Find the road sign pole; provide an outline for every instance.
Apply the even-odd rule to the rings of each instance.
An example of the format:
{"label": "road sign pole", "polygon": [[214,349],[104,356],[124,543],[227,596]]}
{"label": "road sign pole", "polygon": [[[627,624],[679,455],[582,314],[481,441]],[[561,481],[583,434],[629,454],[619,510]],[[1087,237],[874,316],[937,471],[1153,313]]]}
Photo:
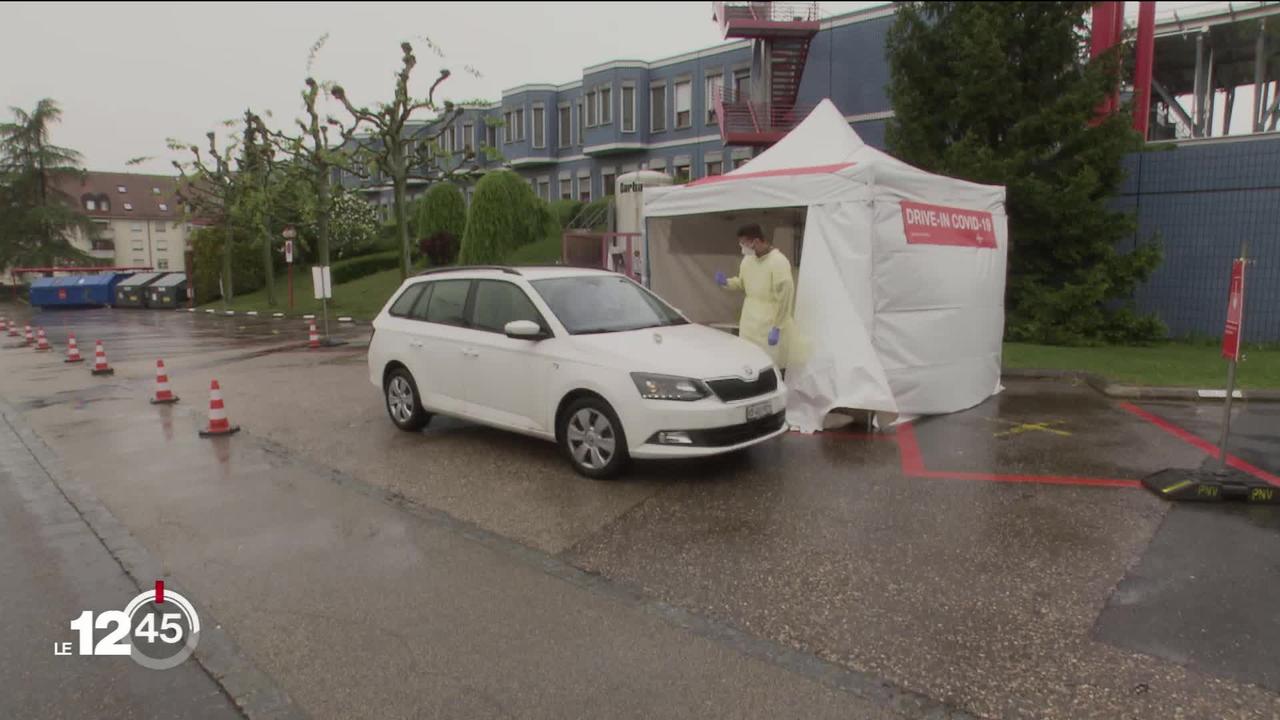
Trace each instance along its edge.
{"label": "road sign pole", "polygon": [[289,311],[294,310],[294,302],[292,276],[293,258],[293,241],[296,236],[296,229],[291,225],[287,225],[282,232],[282,236],[286,239],[283,248],[288,269]]}
{"label": "road sign pole", "polygon": [[1223,475],[1228,469],[1228,450],[1231,415],[1238,363],[1242,341],[1244,306],[1244,286],[1245,268],[1247,264],[1247,238],[1242,241],[1239,260],[1240,284],[1237,298],[1235,287],[1235,268],[1233,267],[1232,288],[1229,294],[1228,325],[1232,318],[1231,305],[1235,302],[1239,302],[1239,311],[1235,319],[1235,333],[1234,346],[1228,360],[1228,373],[1224,406],[1224,413],[1219,444],[1218,473]]}
{"label": "road sign pole", "polygon": [[289,305],[289,310],[292,312],[294,308],[294,299],[292,277],[292,263],[288,263],[288,283]]}

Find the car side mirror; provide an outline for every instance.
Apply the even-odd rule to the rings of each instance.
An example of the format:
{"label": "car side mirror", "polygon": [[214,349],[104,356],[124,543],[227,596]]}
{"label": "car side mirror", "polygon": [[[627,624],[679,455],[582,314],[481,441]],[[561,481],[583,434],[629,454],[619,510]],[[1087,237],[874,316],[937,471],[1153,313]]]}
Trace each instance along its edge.
{"label": "car side mirror", "polygon": [[534,341],[543,339],[547,336],[539,325],[533,321],[525,320],[517,320],[507,323],[504,327],[505,333],[509,338]]}

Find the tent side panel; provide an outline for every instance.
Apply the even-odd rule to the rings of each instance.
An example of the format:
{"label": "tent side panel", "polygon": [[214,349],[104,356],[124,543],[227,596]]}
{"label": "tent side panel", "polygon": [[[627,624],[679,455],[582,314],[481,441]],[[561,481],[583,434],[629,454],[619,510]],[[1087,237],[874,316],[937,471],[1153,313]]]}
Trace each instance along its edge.
{"label": "tent side panel", "polygon": [[788,421],[804,432],[820,431],[826,414],[837,407],[895,413],[898,409],[870,337],[872,257],[870,204],[860,201],[811,206],[806,223],[795,310],[795,327],[788,373]]}
{"label": "tent side panel", "polygon": [[[916,242],[907,242],[908,222],[904,217],[901,195],[881,191],[875,203],[875,266],[874,270],[875,314],[873,341],[902,413],[929,414],[952,412],[974,406],[990,396],[999,384],[1004,322],[1004,297],[1007,242],[1006,218],[1001,210],[979,209],[979,217],[990,213],[991,228],[969,234],[978,245],[935,244],[954,241],[956,235],[941,226],[925,241],[919,241],[918,226],[910,227]],[[991,232],[995,237],[995,247],[989,246]]]}

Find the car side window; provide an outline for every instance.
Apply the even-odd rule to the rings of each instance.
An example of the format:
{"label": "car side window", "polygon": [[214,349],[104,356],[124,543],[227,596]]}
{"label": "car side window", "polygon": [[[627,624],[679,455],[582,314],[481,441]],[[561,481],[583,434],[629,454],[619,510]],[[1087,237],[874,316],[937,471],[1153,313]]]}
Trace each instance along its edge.
{"label": "car side window", "polygon": [[466,326],[466,306],[471,284],[471,280],[441,280],[433,283],[433,288],[427,303],[425,318],[428,322],[451,325]]}
{"label": "car side window", "polygon": [[398,317],[408,317],[414,303],[418,298],[425,284],[423,283],[418,283],[408,287],[392,305],[389,311],[390,315]]}
{"label": "car side window", "polygon": [[478,280],[472,314],[472,326],[476,329],[500,333],[505,332],[506,323],[517,320],[530,320],[545,329],[546,325],[539,312],[522,289],[513,283],[495,280]]}
{"label": "car side window", "polygon": [[437,284],[433,282],[423,283],[423,290],[416,302],[410,311],[410,318],[417,320],[424,321],[428,318],[426,315],[433,287]]}

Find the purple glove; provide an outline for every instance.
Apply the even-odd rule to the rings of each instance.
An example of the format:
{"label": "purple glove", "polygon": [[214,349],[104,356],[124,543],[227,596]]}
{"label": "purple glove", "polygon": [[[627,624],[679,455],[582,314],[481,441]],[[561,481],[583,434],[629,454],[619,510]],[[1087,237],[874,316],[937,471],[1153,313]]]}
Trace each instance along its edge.
{"label": "purple glove", "polygon": [[718,285],[723,287],[727,285],[727,277],[723,272],[717,271],[715,274],[715,281]]}
{"label": "purple glove", "polygon": [[770,331],[768,337],[768,344],[771,346],[776,346],[780,339],[780,328],[774,326]]}

